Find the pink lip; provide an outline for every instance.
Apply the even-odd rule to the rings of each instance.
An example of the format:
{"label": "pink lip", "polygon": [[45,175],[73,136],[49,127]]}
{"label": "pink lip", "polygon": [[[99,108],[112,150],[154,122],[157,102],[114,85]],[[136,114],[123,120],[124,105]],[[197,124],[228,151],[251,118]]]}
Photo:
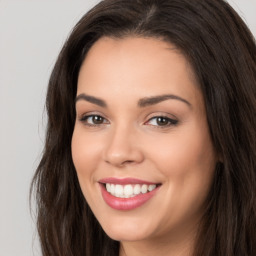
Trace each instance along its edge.
{"label": "pink lip", "polygon": [[111,178],[106,178],[99,180],[99,183],[102,183],[107,184],[105,183],[118,184],[122,185],[131,184],[145,184],[147,185],[156,184],[155,182],[151,182],[143,180],[141,180],[134,178],[119,178],[109,177]]}
{"label": "pink lip", "polygon": [[104,184],[106,183],[117,184],[125,185],[126,184],[145,184],[149,185],[152,184],[156,184],[156,183],[144,181],[132,178],[119,179],[115,178],[107,178],[99,181],[99,183],[101,190],[102,196],[105,202],[112,208],[118,210],[132,210],[141,206],[148,201],[155,195],[159,188],[159,186],[154,189],[153,191],[142,194],[129,198],[119,198],[112,195],[108,192],[107,191]]}

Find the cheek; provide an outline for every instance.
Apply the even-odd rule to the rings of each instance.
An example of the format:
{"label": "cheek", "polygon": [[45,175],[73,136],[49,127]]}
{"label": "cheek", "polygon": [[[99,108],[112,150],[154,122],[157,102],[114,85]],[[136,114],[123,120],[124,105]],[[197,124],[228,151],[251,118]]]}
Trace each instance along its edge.
{"label": "cheek", "polygon": [[165,178],[165,181],[167,185],[164,192],[166,200],[163,204],[163,212],[171,212],[173,217],[171,220],[168,214],[164,222],[173,224],[174,220],[180,223],[188,221],[201,216],[202,208],[210,189],[212,183],[216,160],[215,155],[210,138],[207,132],[200,131],[192,133],[190,128],[190,132],[184,132],[181,134],[174,134],[168,138],[164,138],[153,141],[151,143],[154,147],[151,146],[151,151],[148,151],[152,162]]}
{"label": "cheek", "polygon": [[165,178],[166,182],[169,184],[167,193],[170,193],[171,197],[175,196],[180,203],[184,198],[183,202],[191,202],[194,200],[199,202],[203,202],[208,193],[212,182],[216,161],[215,153],[212,144],[207,128],[202,125],[198,126],[192,124],[183,129],[178,130],[167,136],[163,136],[152,141],[149,143],[155,147],[153,147],[148,144],[144,147],[148,149],[148,157]]}
{"label": "cheek", "polygon": [[83,189],[84,184],[92,180],[93,178],[94,171],[97,167],[97,165],[99,162],[99,157],[101,149],[100,148],[100,144],[92,140],[93,136],[85,136],[85,135],[82,128],[78,127],[75,126],[74,132],[73,134],[71,147],[72,153],[72,157],[73,161],[78,177],[81,186]]}
{"label": "cheek", "polygon": [[167,175],[189,175],[189,172],[205,172],[212,169],[216,162],[215,155],[210,136],[209,135],[207,127],[204,125],[199,125],[195,123],[190,124],[174,131],[166,136],[158,137],[149,141],[151,142],[144,147],[148,149],[148,153],[158,166],[158,169],[163,171]]}

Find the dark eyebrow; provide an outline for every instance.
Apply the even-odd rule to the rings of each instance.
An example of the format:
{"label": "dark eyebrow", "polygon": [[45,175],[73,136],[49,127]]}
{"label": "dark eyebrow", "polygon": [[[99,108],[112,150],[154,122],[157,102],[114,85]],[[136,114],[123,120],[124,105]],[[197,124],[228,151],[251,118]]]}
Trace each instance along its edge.
{"label": "dark eyebrow", "polygon": [[75,100],[75,104],[76,103],[81,100],[84,100],[97,105],[101,107],[105,107],[106,109],[107,105],[106,102],[104,100],[97,98],[93,96],[91,96],[87,95],[83,93],[79,95],[78,95]]}
{"label": "dark eyebrow", "polygon": [[[178,96],[170,94],[166,94],[168,95],[163,95],[148,97],[143,98],[138,101],[138,106],[141,107],[145,107],[151,105],[157,104],[163,101],[171,99],[178,100],[185,103],[190,107],[192,106],[191,103],[184,99]],[[101,107],[107,107],[107,105],[105,101],[99,98],[97,98],[93,96],[87,95],[83,93],[76,97],[75,102],[76,103],[81,100],[84,100],[97,105]]]}
{"label": "dark eyebrow", "polygon": [[140,107],[145,107],[147,106],[156,104],[166,100],[172,99],[181,101],[188,105],[190,107],[192,106],[191,103],[184,99],[178,96],[170,94],[166,94],[168,95],[163,95],[148,97],[143,98],[139,100],[138,105]]}

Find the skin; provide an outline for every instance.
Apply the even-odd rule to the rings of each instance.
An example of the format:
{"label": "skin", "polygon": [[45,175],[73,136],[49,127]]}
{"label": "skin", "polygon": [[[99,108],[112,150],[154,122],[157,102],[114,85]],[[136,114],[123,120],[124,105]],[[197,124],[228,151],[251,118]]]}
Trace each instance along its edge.
{"label": "skin", "polygon": [[[191,255],[193,248],[197,229],[204,210],[204,203],[210,189],[217,159],[209,132],[203,97],[189,64],[184,56],[171,44],[152,38],[127,37],[122,39],[101,38],[92,46],[81,67],[78,79],[78,86],[77,95],[86,94],[104,100],[107,106],[102,106],[80,98],[76,103],[77,116],[72,141],[72,156],[82,191],[93,212],[107,234],[112,238],[121,242],[120,255],[136,256],[145,255],[180,256]],[[104,202],[98,181],[108,177],[126,178],[131,177],[161,184],[160,190],[147,202],[134,210],[122,211],[113,209]],[[138,106],[138,101],[143,98],[162,95],[171,94],[183,99],[167,99],[155,104],[143,106]],[[156,122],[158,116],[164,116],[177,122]],[[91,115],[101,116],[100,122],[95,124],[94,119],[85,117]]]}

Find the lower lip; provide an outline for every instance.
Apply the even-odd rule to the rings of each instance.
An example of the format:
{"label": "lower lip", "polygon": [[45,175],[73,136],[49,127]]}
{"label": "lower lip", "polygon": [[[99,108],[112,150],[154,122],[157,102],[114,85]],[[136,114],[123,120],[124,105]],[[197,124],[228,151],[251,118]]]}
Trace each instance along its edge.
{"label": "lower lip", "polygon": [[107,192],[105,185],[101,184],[100,185],[100,186],[103,198],[106,203],[112,208],[118,210],[124,210],[122,211],[128,210],[132,210],[141,206],[152,198],[155,194],[159,188],[159,187],[156,188],[152,191],[148,192],[144,194],[140,194],[136,196],[129,198],[119,198],[114,196]]}

